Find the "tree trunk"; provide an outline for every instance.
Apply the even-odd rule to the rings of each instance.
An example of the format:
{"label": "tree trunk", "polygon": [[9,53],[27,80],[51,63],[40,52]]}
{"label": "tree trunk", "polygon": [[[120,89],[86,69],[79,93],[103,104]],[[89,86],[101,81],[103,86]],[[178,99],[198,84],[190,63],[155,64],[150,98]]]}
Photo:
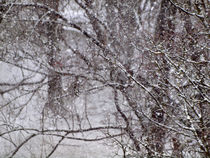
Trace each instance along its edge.
{"label": "tree trunk", "polygon": [[[176,8],[167,0],[162,0],[160,5],[160,11],[157,20],[154,38],[156,43],[160,43],[162,42],[166,43],[166,47],[170,49],[171,47],[171,43],[173,42],[173,38],[175,29],[175,24],[173,23],[176,16]],[[165,135],[167,132],[162,128],[157,126],[153,126],[151,131],[153,136],[154,145],[154,150],[155,150],[160,153],[162,153],[164,149],[164,141]],[[167,62],[163,55],[160,59],[155,59],[160,62],[159,63],[161,67],[161,74],[163,75],[161,79],[164,84],[164,85],[168,85],[169,74],[170,66]],[[155,108],[151,109],[152,113],[152,119],[160,123],[166,124],[165,119],[166,121],[165,115],[163,111],[160,107],[153,107]],[[167,93],[168,90],[164,91],[164,92],[160,89],[154,89],[155,93],[157,94],[157,98],[160,104],[164,104],[168,105],[170,101],[169,95]],[[167,89],[168,86],[164,86],[163,88]]]}
{"label": "tree trunk", "polygon": [[[51,13],[48,15],[50,21],[46,23],[45,28],[47,33],[45,35],[48,39],[48,45],[49,51],[47,54],[47,58],[49,66],[48,73],[48,97],[47,108],[48,108],[56,115],[62,115],[64,110],[63,107],[63,101],[61,97],[62,95],[62,80],[61,75],[57,72],[61,66],[59,63],[59,57],[60,55],[58,47],[59,38],[57,33],[59,25],[53,21],[57,21],[57,17]],[[59,4],[59,0],[45,0],[39,2],[42,3],[47,6],[55,10],[56,11],[58,11]]]}

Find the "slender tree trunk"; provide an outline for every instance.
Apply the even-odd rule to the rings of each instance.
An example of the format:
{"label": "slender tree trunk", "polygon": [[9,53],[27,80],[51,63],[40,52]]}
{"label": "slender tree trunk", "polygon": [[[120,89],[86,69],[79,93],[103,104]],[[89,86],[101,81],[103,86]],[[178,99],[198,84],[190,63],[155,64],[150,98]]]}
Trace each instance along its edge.
{"label": "slender tree trunk", "polygon": [[[54,22],[55,20],[56,22],[57,18],[54,14],[50,13],[49,14],[49,19],[50,21],[46,23],[45,28],[47,33],[46,34],[46,35],[48,39],[48,44],[49,52],[47,52],[47,58],[49,66],[48,73],[48,98],[47,107],[56,115],[62,115],[63,110],[64,112],[63,106],[63,102],[61,97],[62,95],[62,79],[60,74],[55,71],[58,71],[61,67],[61,65],[57,63],[59,63],[59,58],[60,54],[58,46],[59,41],[58,32],[59,25]],[[44,0],[39,2],[42,3],[55,10],[58,11],[59,4],[59,0]]]}
{"label": "slender tree trunk", "polygon": [[[171,43],[173,42],[173,38],[175,30],[175,24],[173,23],[176,16],[176,8],[172,5],[171,4],[169,0],[162,0],[160,5],[160,10],[159,14],[157,18],[156,28],[154,38],[156,43],[160,43],[162,42],[166,43],[166,47],[170,49],[171,47]],[[153,142],[154,140],[153,146],[156,151],[160,153],[162,153],[164,149],[164,142],[166,131],[160,127],[156,126],[154,126],[151,131],[153,136]],[[168,85],[168,83],[170,66],[164,58],[164,56],[163,56],[159,59],[157,59],[161,65],[162,81],[165,85]],[[160,123],[166,124],[165,120],[166,120],[165,115],[163,111],[160,107],[154,107],[152,110],[152,119]],[[162,104],[166,104],[166,105],[170,104],[170,98],[168,97],[167,90],[164,92],[161,91],[163,90],[155,89],[155,93],[157,93],[158,98],[157,96],[158,101]],[[163,87],[168,90],[168,86]]]}

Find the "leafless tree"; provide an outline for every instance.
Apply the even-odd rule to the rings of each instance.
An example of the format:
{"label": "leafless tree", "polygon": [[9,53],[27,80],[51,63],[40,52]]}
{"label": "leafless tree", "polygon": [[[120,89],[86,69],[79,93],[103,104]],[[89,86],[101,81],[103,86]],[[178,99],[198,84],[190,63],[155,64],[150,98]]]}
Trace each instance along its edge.
{"label": "leafless tree", "polygon": [[[178,1],[168,0],[153,1],[133,0],[128,1],[120,0],[100,0],[48,1],[17,1],[0,2],[0,8],[1,14],[0,18],[1,40],[1,61],[5,69],[8,64],[17,72],[16,78],[11,77],[7,80],[0,80],[1,106],[1,115],[0,134],[2,141],[8,142],[12,149],[5,152],[5,156],[14,157],[21,148],[27,148],[29,142],[36,138],[44,140],[55,138],[52,147],[46,146],[48,152],[39,156],[44,157],[50,157],[65,140],[99,141],[103,140],[111,141],[113,146],[117,144],[122,150],[122,157],[209,157],[209,111],[209,57],[208,53],[209,47],[209,9],[208,1],[202,0],[196,1],[182,0]],[[83,20],[70,18],[62,13],[73,6],[82,13]],[[107,102],[110,109],[99,117],[93,114],[96,107],[102,111]],[[28,122],[20,125],[21,119],[32,119],[37,125],[32,125]],[[26,114],[28,109],[34,117],[30,117]],[[16,142],[17,134],[21,134],[21,139]],[[103,96],[104,103],[99,101],[99,96]],[[92,102],[89,98],[96,98]],[[96,121],[100,119],[104,121]]]}

